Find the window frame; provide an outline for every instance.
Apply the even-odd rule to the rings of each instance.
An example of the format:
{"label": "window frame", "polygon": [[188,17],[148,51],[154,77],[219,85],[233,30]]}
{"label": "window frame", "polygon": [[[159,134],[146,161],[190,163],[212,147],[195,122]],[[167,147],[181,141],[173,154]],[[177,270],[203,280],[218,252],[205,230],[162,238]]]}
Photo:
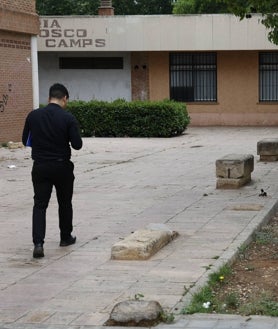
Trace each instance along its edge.
{"label": "window frame", "polygon": [[[268,51],[270,52],[259,52],[258,64],[259,76],[259,102],[266,103],[278,103],[278,52],[272,51],[274,52]],[[276,61],[267,61],[267,56],[275,59],[274,56],[276,56]],[[267,78],[267,72],[269,73]]]}
{"label": "window frame", "polygon": [[[169,55],[169,75],[170,79],[169,83],[170,91],[170,99],[183,102],[192,103],[217,103],[217,52],[171,52]],[[172,85],[176,82],[177,86]]]}

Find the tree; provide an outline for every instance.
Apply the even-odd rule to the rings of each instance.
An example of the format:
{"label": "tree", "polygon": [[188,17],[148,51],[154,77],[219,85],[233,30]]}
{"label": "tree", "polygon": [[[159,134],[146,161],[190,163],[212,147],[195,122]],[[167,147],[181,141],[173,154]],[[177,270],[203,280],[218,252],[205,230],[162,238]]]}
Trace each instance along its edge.
{"label": "tree", "polygon": [[278,45],[278,0],[218,0],[223,1],[227,4],[229,11],[240,17],[242,19],[251,17],[253,13],[261,13],[263,16],[262,24],[269,30],[268,39],[275,44]]}
{"label": "tree", "polygon": [[[39,15],[98,15],[98,8],[101,2],[100,0],[37,0],[36,5],[37,11]],[[172,0],[113,0],[112,4],[114,8],[115,15],[142,15],[165,14],[172,14]]]}
{"label": "tree", "polygon": [[172,14],[172,1],[170,0],[136,0],[137,4],[136,6],[139,14],[139,11],[141,15],[166,14]]}
{"label": "tree", "polygon": [[268,39],[275,44],[278,45],[278,0],[177,0],[174,5],[173,12],[175,14],[190,14],[213,13],[233,13],[241,19],[247,18],[251,18],[253,13],[261,13],[263,17],[262,23],[269,31],[268,35]]}
{"label": "tree", "polygon": [[136,13],[136,2],[132,0],[113,0],[112,3],[113,8],[114,6],[114,11],[115,15],[135,15]]}
{"label": "tree", "polygon": [[218,0],[179,0],[174,4],[173,13],[176,14],[193,14],[212,13],[225,13],[229,12],[227,4],[222,1]]}
{"label": "tree", "polygon": [[60,1],[54,0],[36,0],[36,10],[39,15],[96,15],[98,11],[98,8],[100,4],[100,0],[58,0]]}

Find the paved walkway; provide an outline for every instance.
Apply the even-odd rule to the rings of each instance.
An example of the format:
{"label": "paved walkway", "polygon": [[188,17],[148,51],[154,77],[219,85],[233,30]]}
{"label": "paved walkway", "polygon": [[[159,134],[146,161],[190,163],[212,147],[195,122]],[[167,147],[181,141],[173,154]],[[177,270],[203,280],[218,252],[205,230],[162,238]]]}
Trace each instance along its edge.
{"label": "paved walkway", "polygon": [[[30,148],[11,150],[0,148],[0,225],[0,328],[27,329],[41,328],[52,329],[87,328],[101,326],[107,320],[114,305],[120,301],[133,298],[135,294],[142,293],[145,299],[157,300],[167,312],[175,312],[177,320],[168,327],[190,329],[243,328],[278,329],[277,318],[250,317],[246,318],[228,315],[205,315],[179,316],[180,312],[189,302],[190,294],[185,295],[185,290],[192,286],[191,294],[206,282],[209,273],[214,272],[234,255],[238,248],[264,220],[268,220],[276,210],[278,163],[261,163],[256,153],[257,142],[261,139],[278,136],[277,128],[198,128],[190,127],[183,136],[169,139],[92,138],[84,139],[84,149],[73,153],[76,177],[74,199],[74,233],[78,236],[76,245],[64,248],[59,248],[59,239],[56,198],[54,192],[47,213],[47,234],[45,244],[45,258],[38,260],[32,259],[31,225],[32,197]],[[179,232],[179,237],[147,261],[114,261],[110,260],[111,246],[134,231],[150,223],[162,223]],[[252,153],[255,157],[255,169],[252,175],[252,182],[239,190],[216,190],[215,160],[229,153]],[[259,197],[261,187],[267,192],[268,198]],[[158,328],[166,328],[163,323]]]}

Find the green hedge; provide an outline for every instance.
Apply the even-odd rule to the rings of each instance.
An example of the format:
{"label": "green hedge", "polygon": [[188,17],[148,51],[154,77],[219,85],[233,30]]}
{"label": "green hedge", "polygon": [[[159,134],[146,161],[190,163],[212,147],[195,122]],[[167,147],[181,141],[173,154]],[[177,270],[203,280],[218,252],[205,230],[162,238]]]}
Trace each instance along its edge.
{"label": "green hedge", "polygon": [[88,137],[92,136],[101,137],[168,137],[180,135],[191,121],[184,104],[168,100],[164,101],[135,101],[129,102],[122,100],[117,100],[113,102],[97,101],[88,101],[90,102],[80,101],[73,101],[68,103],[67,110],[73,114],[77,119],[80,125],[82,135]]}

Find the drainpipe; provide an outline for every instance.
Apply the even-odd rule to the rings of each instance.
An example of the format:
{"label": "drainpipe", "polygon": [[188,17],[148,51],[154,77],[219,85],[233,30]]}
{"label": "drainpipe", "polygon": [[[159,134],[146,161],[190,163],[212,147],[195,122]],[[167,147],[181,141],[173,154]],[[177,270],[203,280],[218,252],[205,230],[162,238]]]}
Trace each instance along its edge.
{"label": "drainpipe", "polygon": [[32,80],[33,100],[33,108],[35,109],[39,107],[39,87],[38,68],[38,60],[37,41],[37,36],[31,36],[31,53],[32,73]]}

